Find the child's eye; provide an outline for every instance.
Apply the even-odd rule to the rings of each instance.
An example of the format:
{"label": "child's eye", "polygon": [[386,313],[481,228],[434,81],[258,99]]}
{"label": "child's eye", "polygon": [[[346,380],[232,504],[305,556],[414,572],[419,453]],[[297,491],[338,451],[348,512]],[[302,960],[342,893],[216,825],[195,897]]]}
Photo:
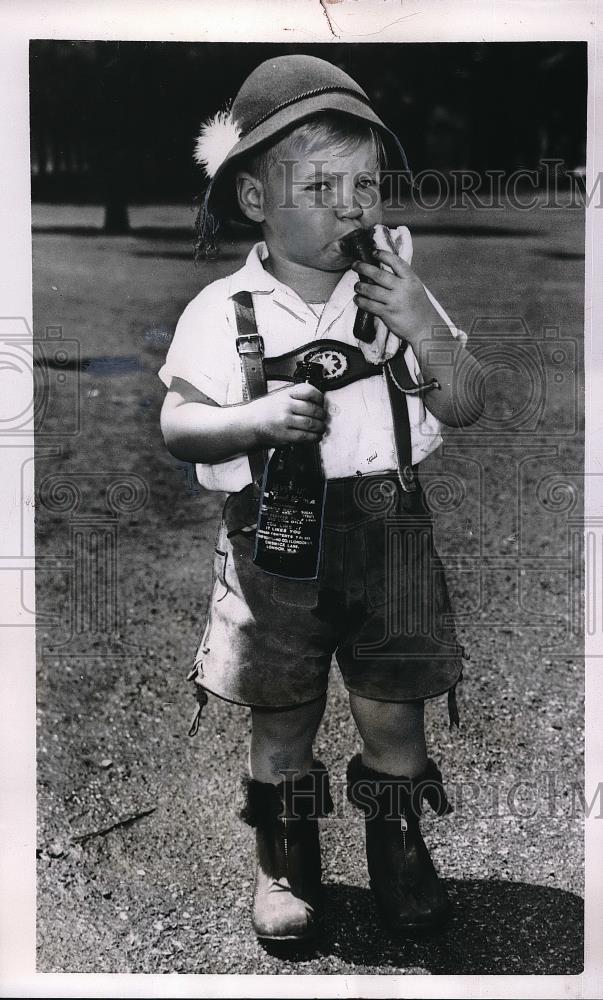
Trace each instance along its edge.
{"label": "child's eye", "polygon": [[376,186],[378,182],[376,177],[372,176],[365,176],[359,178],[357,182],[360,188],[367,188],[372,186]]}
{"label": "child's eye", "polygon": [[329,190],[330,186],[329,182],[325,181],[317,181],[306,185],[305,190],[312,191]]}

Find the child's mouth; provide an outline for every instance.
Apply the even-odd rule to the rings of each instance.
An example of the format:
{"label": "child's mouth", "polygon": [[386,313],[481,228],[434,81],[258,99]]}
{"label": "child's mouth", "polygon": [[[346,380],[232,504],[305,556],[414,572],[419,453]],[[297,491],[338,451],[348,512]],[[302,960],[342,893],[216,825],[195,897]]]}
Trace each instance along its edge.
{"label": "child's mouth", "polygon": [[338,240],[334,244],[339,254],[348,262],[355,260],[356,258],[351,247],[347,241],[349,233],[347,235]]}
{"label": "child's mouth", "polygon": [[339,248],[343,255],[352,260],[363,259],[372,254],[374,248],[373,239],[374,227],[369,228],[359,227],[352,230],[339,239],[338,244]]}

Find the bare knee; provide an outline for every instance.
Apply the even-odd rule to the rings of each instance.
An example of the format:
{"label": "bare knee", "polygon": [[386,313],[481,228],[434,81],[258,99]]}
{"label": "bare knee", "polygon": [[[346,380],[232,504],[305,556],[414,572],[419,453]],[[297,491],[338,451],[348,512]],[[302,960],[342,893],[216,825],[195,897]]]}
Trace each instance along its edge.
{"label": "bare knee", "polygon": [[252,726],[252,734],[249,757],[250,772],[258,781],[278,783],[285,775],[294,773],[301,775],[307,772],[312,764],[313,755],[312,746],[324,710],[325,698],[305,706],[288,710],[251,710]]}
{"label": "bare knee", "polygon": [[363,760],[366,765],[375,769],[389,773],[415,776],[423,770],[427,761],[424,727],[424,703],[419,701],[396,703],[377,702],[351,695],[350,702],[353,716],[363,741]]}
{"label": "bare knee", "polygon": [[304,737],[310,731],[313,739],[323,714],[325,705],[325,697],[315,701],[295,708],[278,710],[251,708],[252,730],[254,734],[261,735],[268,739],[288,739],[294,741]]}

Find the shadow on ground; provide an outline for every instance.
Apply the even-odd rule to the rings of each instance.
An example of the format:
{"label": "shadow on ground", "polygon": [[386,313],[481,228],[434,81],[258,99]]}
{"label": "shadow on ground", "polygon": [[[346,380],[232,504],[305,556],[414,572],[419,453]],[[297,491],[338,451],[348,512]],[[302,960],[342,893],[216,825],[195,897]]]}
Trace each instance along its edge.
{"label": "shadow on ground", "polygon": [[[325,886],[323,924],[315,954],[336,956],[342,961],[364,966],[405,967],[425,970],[433,974],[579,974],[583,969],[583,900],[575,894],[557,889],[499,880],[450,880],[446,882],[453,905],[453,916],[446,929],[439,935],[421,939],[392,939],[382,925],[369,890],[342,884]],[[299,959],[308,959],[308,951],[299,953]],[[295,962],[295,955],[291,954],[288,959]]]}

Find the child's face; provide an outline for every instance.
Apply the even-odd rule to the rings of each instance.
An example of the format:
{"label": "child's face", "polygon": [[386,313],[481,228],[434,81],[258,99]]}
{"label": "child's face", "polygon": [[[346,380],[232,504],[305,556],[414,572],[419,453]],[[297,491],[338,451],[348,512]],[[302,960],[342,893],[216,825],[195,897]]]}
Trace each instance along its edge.
{"label": "child's face", "polygon": [[358,227],[368,228],[382,222],[382,211],[379,184],[377,155],[372,142],[368,140],[355,150],[345,153],[332,152],[327,146],[306,154],[302,148],[288,154],[287,163],[277,162],[262,185],[263,236],[271,253],[295,264],[321,271],[345,271],[352,261],[343,254],[339,242],[342,237]]}

